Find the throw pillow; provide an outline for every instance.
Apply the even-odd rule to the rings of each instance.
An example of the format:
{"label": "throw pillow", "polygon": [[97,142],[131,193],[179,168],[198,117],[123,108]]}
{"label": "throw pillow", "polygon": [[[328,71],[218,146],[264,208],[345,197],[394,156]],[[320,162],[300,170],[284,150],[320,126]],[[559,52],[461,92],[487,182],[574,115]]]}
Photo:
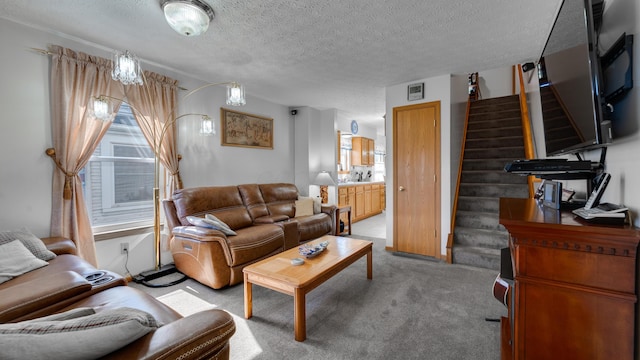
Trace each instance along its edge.
{"label": "throw pillow", "polygon": [[317,197],[313,199],[314,201],[314,205],[313,209],[315,215],[316,214],[320,213],[322,209],[321,198]]}
{"label": "throw pillow", "polygon": [[295,217],[308,216],[314,214],[314,201],[312,198],[308,197],[299,196],[295,203]]}
{"label": "throw pillow", "polygon": [[205,217],[205,222],[207,222],[214,226],[216,226],[220,228],[222,232],[226,234],[227,235],[237,235],[228,225],[213,215],[211,214],[206,214]]}
{"label": "throw pillow", "polygon": [[42,267],[48,265],[46,261],[36,258],[19,240],[16,240],[0,245],[0,283],[3,283],[25,273]]}
{"label": "throw pillow", "polygon": [[42,260],[47,261],[57,257],[54,253],[48,250],[41,239],[32,234],[28,229],[22,227],[22,229],[10,231],[0,231],[0,245],[16,240],[20,240],[23,244],[33,255]]}
{"label": "throw pillow", "polygon": [[[225,223],[218,220],[203,218],[192,216],[187,216],[187,221],[191,224],[195,226],[203,227],[218,230],[222,232],[226,235],[232,236],[233,235],[238,235],[234,231],[229,228]],[[209,215],[212,216],[214,215]]]}
{"label": "throw pillow", "polygon": [[[118,308],[95,313],[92,308],[93,313],[86,316],[81,316],[77,313],[66,319],[63,312],[57,321],[55,316],[16,323],[0,324],[0,347],[2,351],[2,359],[95,359],[106,355],[127,345],[160,326],[150,314],[140,310],[129,308]],[[86,315],[86,309],[81,312]]]}

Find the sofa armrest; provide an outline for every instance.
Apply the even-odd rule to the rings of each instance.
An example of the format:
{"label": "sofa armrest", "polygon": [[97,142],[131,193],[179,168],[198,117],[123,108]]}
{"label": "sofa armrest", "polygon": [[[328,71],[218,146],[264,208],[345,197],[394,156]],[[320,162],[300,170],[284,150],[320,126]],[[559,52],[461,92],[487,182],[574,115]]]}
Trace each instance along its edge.
{"label": "sofa armrest", "polygon": [[337,207],[336,205],[324,205],[324,203],[321,207],[321,212],[326,213],[331,216],[333,217],[335,214]]}
{"label": "sofa armrest", "polygon": [[264,216],[257,218],[254,220],[254,224],[271,224],[283,221],[289,220],[289,216],[283,214],[281,215],[272,215]]}
{"label": "sofa armrest", "polygon": [[41,239],[47,248],[49,250],[55,253],[56,255],[67,254],[77,255],[77,248],[74,242],[68,238],[60,237],[48,237]]}
{"label": "sofa armrest", "polygon": [[321,208],[321,212],[329,215],[331,219],[332,223],[332,230],[331,234],[335,234],[336,232],[336,223],[337,219],[336,218],[336,214],[337,206],[335,205],[322,205]]}
{"label": "sofa armrest", "polygon": [[15,285],[0,290],[0,323],[8,322],[38,310],[43,307],[56,303],[77,295],[92,290],[92,285],[84,277],[77,273],[72,271],[63,271],[50,275],[41,277],[27,281],[19,282],[19,277],[10,281],[18,281]]}
{"label": "sofa armrest", "polygon": [[117,351],[108,355],[102,359],[195,359],[212,358],[229,359],[229,340],[236,330],[235,323],[231,315],[224,310],[212,309],[197,313],[162,326],[154,331]]}

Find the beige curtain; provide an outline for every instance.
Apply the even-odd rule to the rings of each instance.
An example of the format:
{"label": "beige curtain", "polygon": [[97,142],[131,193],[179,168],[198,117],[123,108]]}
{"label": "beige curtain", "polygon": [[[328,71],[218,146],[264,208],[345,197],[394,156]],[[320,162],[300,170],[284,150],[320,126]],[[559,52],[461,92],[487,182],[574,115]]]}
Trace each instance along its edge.
{"label": "beige curtain", "polygon": [[169,180],[165,190],[164,198],[172,197],[173,191],[182,187],[182,182],[179,172],[179,162],[175,135],[177,94],[177,81],[161,75],[145,71],[145,86],[130,85],[125,87],[125,92],[127,99],[133,110],[136,119],[145,137],[154,151],[158,150],[159,160],[169,174]]}
{"label": "beige curtain", "polygon": [[[86,109],[91,96],[105,95],[123,99],[122,86],[111,79],[111,61],[56,46],[51,46],[52,57],[51,70],[51,108],[53,148],[47,150],[47,154],[52,157],[56,165],[53,175],[51,236],[61,236],[71,239],[76,244],[79,255],[96,267],[97,263],[93,233],[83,198],[82,183],[78,173],[86,164],[111,123],[88,118]],[[116,101],[116,110],[121,101]]]}

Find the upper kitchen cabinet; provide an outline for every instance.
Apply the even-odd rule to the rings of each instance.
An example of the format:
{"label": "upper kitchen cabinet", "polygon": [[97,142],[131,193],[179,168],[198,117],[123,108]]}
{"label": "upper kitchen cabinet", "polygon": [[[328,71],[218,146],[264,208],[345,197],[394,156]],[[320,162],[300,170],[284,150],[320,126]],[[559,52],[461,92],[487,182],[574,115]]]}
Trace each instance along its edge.
{"label": "upper kitchen cabinet", "polygon": [[374,165],[374,157],[375,143],[373,139],[362,137],[354,137],[350,140],[352,141],[351,160],[351,165],[357,165],[370,166]]}

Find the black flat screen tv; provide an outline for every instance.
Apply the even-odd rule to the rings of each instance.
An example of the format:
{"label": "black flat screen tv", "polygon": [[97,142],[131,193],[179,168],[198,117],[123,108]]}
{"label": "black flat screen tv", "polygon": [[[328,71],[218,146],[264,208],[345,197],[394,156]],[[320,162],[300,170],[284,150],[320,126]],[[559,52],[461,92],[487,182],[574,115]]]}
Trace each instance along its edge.
{"label": "black flat screen tv", "polygon": [[542,107],[542,115],[545,138],[546,155],[576,154],[584,150],[605,146],[611,142],[610,121],[606,119],[601,70],[597,47],[597,37],[602,15],[603,0],[565,0],[562,4],[538,64],[538,74]]}

